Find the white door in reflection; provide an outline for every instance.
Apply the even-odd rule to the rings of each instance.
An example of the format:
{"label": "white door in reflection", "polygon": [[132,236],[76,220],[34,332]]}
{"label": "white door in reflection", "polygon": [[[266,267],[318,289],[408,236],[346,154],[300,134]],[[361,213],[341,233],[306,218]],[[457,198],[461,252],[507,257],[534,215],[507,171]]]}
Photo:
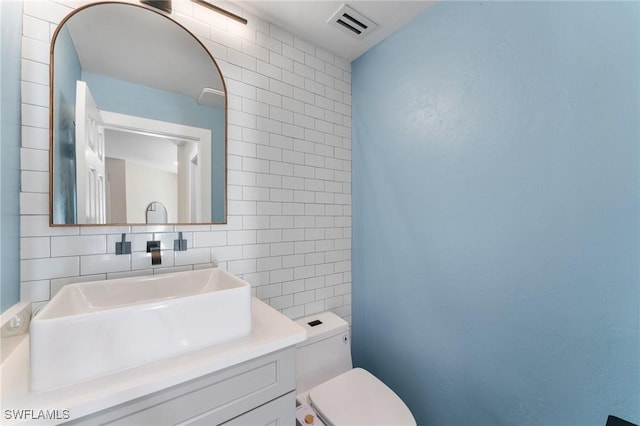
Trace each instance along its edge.
{"label": "white door in reflection", "polygon": [[102,117],[85,81],[77,81],[76,88],[76,172],[78,220],[78,224],[106,224],[105,157],[104,130]]}
{"label": "white door in reflection", "polygon": [[201,218],[198,218],[198,204],[197,206],[198,195],[200,191],[199,179],[200,175],[198,169],[198,158],[196,153],[192,158],[189,164],[189,189],[190,218],[189,218],[191,222],[196,222]]}

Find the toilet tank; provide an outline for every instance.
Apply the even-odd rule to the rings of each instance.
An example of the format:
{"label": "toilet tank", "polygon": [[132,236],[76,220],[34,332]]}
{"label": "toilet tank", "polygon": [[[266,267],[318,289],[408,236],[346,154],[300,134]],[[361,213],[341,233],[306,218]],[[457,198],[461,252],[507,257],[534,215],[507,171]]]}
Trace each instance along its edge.
{"label": "toilet tank", "polygon": [[296,346],[296,364],[297,392],[302,393],[332,378],[352,369],[349,329],[348,323],[332,312],[324,312],[296,320],[298,324],[305,328],[308,338]]}

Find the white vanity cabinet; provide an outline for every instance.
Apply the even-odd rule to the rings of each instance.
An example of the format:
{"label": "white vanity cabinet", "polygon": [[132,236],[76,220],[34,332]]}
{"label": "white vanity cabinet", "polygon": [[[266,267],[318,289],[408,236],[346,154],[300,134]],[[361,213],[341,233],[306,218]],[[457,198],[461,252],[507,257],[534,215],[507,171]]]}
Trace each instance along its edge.
{"label": "white vanity cabinet", "polygon": [[295,425],[295,347],[293,346],[247,362],[204,376],[70,422],[65,424],[72,425],[133,425],[137,426],[150,425],[219,425],[223,424],[236,425]]}
{"label": "white vanity cabinet", "polygon": [[68,413],[66,418],[43,418],[37,421],[38,426],[53,426],[65,421],[70,425],[177,425],[295,425],[295,391],[296,345],[307,338],[306,331],[296,323],[257,299],[252,299],[252,329],[248,336],[178,355],[83,382],[44,392],[30,392],[29,387],[29,339],[24,339],[2,364],[0,378],[0,404],[3,410],[2,426],[34,424],[33,418],[7,417],[6,413],[29,411],[37,414],[46,410]]}

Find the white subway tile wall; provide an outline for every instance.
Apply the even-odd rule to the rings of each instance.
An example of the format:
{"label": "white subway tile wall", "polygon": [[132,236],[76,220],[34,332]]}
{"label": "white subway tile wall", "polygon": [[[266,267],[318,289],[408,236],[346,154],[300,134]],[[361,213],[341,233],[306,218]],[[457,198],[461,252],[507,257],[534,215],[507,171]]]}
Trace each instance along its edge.
{"label": "white subway tile wall", "polygon": [[[240,276],[252,285],[252,293],[292,319],[330,309],[351,322],[351,64],[281,28],[254,16],[228,1],[225,6],[248,19],[248,26],[241,25],[190,1],[174,0],[172,17],[198,36],[221,67],[228,90],[228,223],[224,225],[100,227],[48,227],[48,196],[49,145],[48,138],[49,42],[58,23],[75,8],[87,3],[70,0],[26,0],[24,4],[22,51],[21,239],[21,298],[40,305],[69,283],[205,268],[217,265]],[[152,239],[161,241],[162,265],[152,265],[145,243]],[[132,255],[115,255],[115,245],[123,232],[132,243]],[[173,244],[179,231],[187,239],[188,251],[173,252]]]}

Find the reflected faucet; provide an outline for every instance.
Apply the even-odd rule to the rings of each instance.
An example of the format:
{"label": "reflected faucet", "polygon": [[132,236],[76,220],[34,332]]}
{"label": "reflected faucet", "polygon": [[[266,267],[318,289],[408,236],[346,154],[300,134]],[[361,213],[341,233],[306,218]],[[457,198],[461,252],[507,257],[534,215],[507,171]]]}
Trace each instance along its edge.
{"label": "reflected faucet", "polygon": [[149,204],[146,209],[146,224],[163,224],[168,222],[168,217],[166,207],[160,202],[154,201]]}
{"label": "reflected faucet", "polygon": [[161,263],[161,258],[160,241],[147,241],[147,248],[146,252],[151,253],[151,264],[154,265],[160,265]]}

